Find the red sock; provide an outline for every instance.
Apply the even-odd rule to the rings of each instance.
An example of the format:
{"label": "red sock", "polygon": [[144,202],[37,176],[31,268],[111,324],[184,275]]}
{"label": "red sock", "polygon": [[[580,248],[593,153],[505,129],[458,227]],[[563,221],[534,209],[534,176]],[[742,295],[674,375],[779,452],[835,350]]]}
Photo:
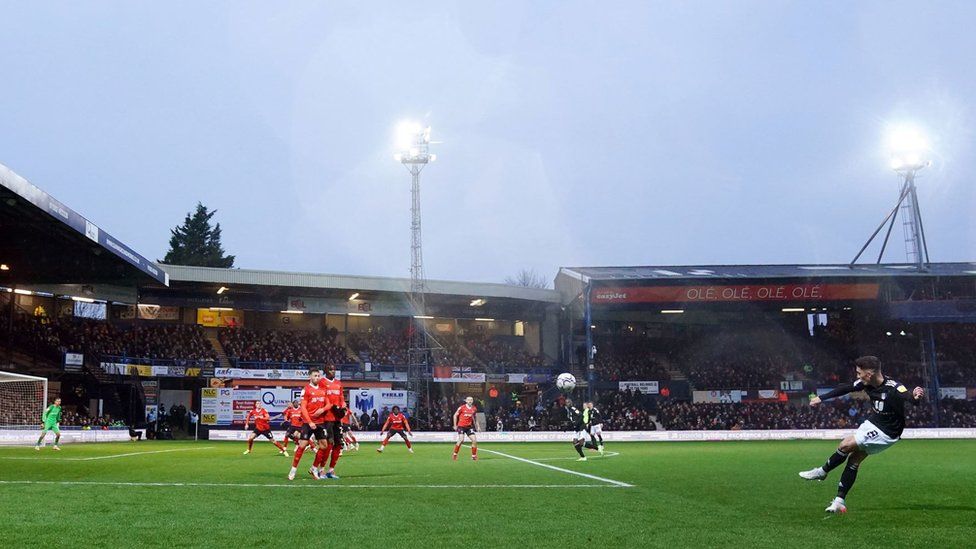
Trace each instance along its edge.
{"label": "red sock", "polygon": [[332,448],[330,464],[329,466],[331,470],[335,467],[339,459],[342,448],[337,445]]}
{"label": "red sock", "polygon": [[387,438],[383,440],[381,445],[384,447],[387,445],[389,438]]}
{"label": "red sock", "polygon": [[407,439],[406,438],[405,442],[408,449],[412,448],[411,442]]}
{"label": "red sock", "polygon": [[249,439],[251,440],[248,440],[248,451],[252,450],[253,444],[253,439]]}
{"label": "red sock", "polygon": [[313,465],[315,467],[320,467],[324,464],[326,457],[326,449],[318,449],[316,453],[315,458]]}
{"label": "red sock", "polygon": [[349,438],[353,444],[358,444],[358,441],[355,436],[350,433],[349,436]]}
{"label": "red sock", "polygon": [[454,452],[452,452],[456,455],[459,452],[461,445],[460,443],[457,443],[454,448]]}
{"label": "red sock", "polygon": [[285,450],[285,447],[280,443],[276,441],[273,441],[273,444],[280,450]]}
{"label": "red sock", "polygon": [[285,450],[287,449],[288,445],[289,438],[287,437],[285,437],[282,442],[283,446]]}
{"label": "red sock", "polygon": [[471,452],[473,457],[476,457],[477,455],[477,448],[476,446],[472,446]]}
{"label": "red sock", "polygon": [[305,447],[299,446],[295,451],[293,462],[293,467],[297,467],[304,453]]}

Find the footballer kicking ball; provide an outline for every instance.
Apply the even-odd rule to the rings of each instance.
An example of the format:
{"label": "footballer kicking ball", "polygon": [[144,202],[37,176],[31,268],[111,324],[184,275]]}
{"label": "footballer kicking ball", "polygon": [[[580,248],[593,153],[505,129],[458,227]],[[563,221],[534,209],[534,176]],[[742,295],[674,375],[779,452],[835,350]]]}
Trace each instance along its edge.
{"label": "footballer kicking ball", "polygon": [[561,373],[556,379],[556,385],[561,391],[566,392],[572,391],[576,385],[576,377],[569,373]]}

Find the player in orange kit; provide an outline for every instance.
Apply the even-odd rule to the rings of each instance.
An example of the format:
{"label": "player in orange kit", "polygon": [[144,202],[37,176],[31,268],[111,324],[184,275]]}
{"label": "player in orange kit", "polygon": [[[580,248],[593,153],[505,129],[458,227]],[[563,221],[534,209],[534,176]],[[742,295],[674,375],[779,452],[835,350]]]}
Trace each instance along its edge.
{"label": "player in orange kit", "polygon": [[352,428],[354,425],[357,429],[361,428],[360,423],[354,412],[347,412],[343,417],[341,421],[341,425],[343,436],[344,449],[357,450],[359,449],[358,441],[353,433]]}
{"label": "player in orange kit", "polygon": [[413,453],[412,445],[407,435],[413,436],[412,434],[408,420],[400,411],[399,406],[393,406],[392,412],[388,417],[381,430],[381,435],[386,430],[386,436],[384,437],[380,447],[377,452],[382,453],[391,437],[396,434],[403,438],[409,452]]}
{"label": "player in orange kit", "polygon": [[453,417],[453,421],[454,429],[457,434],[457,441],[455,445],[452,459],[456,461],[458,457],[458,453],[466,435],[471,441],[471,446],[472,460],[477,460],[477,443],[475,419],[477,412],[477,408],[474,404],[474,399],[470,396],[465,399],[465,403],[458,408]]}
{"label": "player in orange kit", "polygon": [[[335,473],[335,467],[340,457],[343,446],[343,438],[341,420],[348,413],[341,383],[336,376],[335,364],[327,363],[324,369],[324,375],[321,379],[319,385],[325,392],[326,405],[319,409],[319,417],[324,427],[324,438],[320,440],[319,449],[316,453],[316,458],[313,464],[313,470],[317,470],[318,477],[314,472],[312,476],[317,478],[340,479]],[[329,464],[328,471],[322,476],[322,470],[327,460]]]}
{"label": "player in orange kit", "polygon": [[[304,452],[309,446],[310,439],[314,437],[316,442],[314,448],[319,449],[324,449],[326,435],[322,417],[325,411],[325,407],[329,405],[326,390],[321,383],[321,371],[312,367],[309,371],[309,382],[303,390],[300,406],[302,424],[298,448],[296,449],[292,466],[288,475],[288,480],[294,480],[298,465]],[[319,479],[318,471],[314,466],[309,472],[314,478]]]}
{"label": "player in orange kit", "polygon": [[258,435],[263,436],[270,440],[279,450],[279,454],[287,456],[287,452],[284,446],[274,440],[270,426],[270,415],[260,402],[255,402],[254,408],[248,412],[245,421],[244,430],[247,431],[253,418],[255,426],[253,431],[248,437],[247,441],[248,447],[243,453],[245,455],[250,454],[252,450],[254,440]]}
{"label": "player in orange kit", "polygon": [[303,424],[300,407],[301,399],[295,399],[284,411],[282,415],[286,428],[286,432],[284,437],[283,444],[286,450],[288,445],[289,440],[293,440],[298,445]]}

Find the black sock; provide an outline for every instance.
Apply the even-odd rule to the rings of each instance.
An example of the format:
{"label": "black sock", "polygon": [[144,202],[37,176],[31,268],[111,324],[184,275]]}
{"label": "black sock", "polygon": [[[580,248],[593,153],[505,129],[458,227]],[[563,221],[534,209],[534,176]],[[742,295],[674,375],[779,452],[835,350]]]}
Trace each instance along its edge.
{"label": "black sock", "polygon": [[838,485],[838,490],[837,497],[844,499],[856,480],[859,464],[853,463],[849,461],[843,471],[841,477],[841,479]]}
{"label": "black sock", "polygon": [[848,454],[838,449],[835,453],[830,456],[822,467],[825,472],[829,472],[842,464],[847,460]]}
{"label": "black sock", "polygon": [[582,443],[575,443],[574,446],[580,457],[585,457],[582,449],[583,445]]}
{"label": "black sock", "polygon": [[599,442],[599,445],[603,445],[603,441],[602,436],[601,434],[598,434],[596,435]]}
{"label": "black sock", "polygon": [[596,450],[598,448],[595,442],[591,441],[585,443],[585,447],[588,448]]}

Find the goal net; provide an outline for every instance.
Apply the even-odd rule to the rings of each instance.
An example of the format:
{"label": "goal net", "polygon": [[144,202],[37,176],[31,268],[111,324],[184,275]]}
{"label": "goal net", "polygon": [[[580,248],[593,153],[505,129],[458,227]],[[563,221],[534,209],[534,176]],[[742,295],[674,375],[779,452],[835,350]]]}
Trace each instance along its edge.
{"label": "goal net", "polygon": [[38,428],[41,422],[42,415],[47,403],[47,388],[48,382],[47,378],[4,372],[0,372],[0,428]]}

